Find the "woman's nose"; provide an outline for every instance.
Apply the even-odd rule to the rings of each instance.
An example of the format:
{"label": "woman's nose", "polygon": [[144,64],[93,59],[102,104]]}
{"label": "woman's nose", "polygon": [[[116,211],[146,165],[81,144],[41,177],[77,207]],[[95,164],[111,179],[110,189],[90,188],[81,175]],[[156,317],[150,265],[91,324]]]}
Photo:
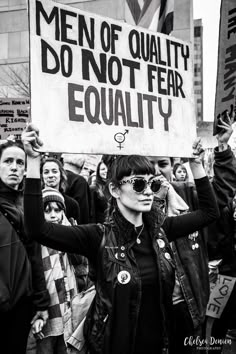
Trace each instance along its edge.
{"label": "woman's nose", "polygon": [[149,195],[152,194],[153,194],[153,192],[151,188],[150,184],[147,184],[146,189],[145,187],[144,193]]}
{"label": "woman's nose", "polygon": [[161,173],[158,163],[156,163],[154,164],[155,172],[156,177],[157,176],[161,175]]}
{"label": "woman's nose", "polygon": [[16,161],[13,161],[11,165],[11,169],[14,170],[18,169],[17,168],[17,165]]}

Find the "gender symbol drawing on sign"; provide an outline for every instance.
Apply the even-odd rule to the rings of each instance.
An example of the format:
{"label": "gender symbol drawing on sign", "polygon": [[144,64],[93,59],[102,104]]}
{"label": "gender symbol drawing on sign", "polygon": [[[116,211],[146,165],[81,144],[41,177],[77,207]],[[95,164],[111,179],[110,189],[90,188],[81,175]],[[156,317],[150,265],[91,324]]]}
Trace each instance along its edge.
{"label": "gender symbol drawing on sign", "polygon": [[122,149],[124,146],[122,144],[125,140],[126,139],[125,135],[129,132],[129,130],[125,130],[125,132],[123,133],[120,132],[115,134],[114,136],[114,140],[120,145],[116,146],[120,149]]}

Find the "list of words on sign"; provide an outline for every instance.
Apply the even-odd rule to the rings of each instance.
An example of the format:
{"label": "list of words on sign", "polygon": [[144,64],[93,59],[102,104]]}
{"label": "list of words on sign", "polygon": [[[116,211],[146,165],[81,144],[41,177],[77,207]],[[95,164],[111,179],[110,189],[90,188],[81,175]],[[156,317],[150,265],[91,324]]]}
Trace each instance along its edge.
{"label": "list of words on sign", "polygon": [[[190,58],[189,45],[170,38],[131,28],[125,31],[123,27],[116,23],[110,23],[105,20],[100,20],[55,6],[49,9],[44,7],[40,1],[36,1],[36,35],[41,37],[41,69],[43,73],[53,75],[60,75],[65,78],[71,78],[73,82],[68,82],[68,90],[69,120],[83,123],[86,118],[91,124],[99,124],[141,128],[146,124],[149,129],[154,129],[156,118],[154,112],[158,111],[163,120],[164,131],[169,131],[169,119],[172,114],[172,98],[178,98],[185,99],[184,79],[180,72],[189,72]],[[138,113],[132,117],[132,108],[135,104]],[[54,37],[46,40],[49,28]],[[75,71],[78,72],[78,66],[80,70],[79,78],[75,77]],[[144,119],[144,107],[149,119]],[[79,57],[74,48],[80,48]],[[89,85],[84,85],[82,80],[87,81]],[[126,49],[125,55],[122,49],[124,45]],[[131,90],[135,90],[135,94],[131,95]],[[145,77],[141,83],[140,76]]]}

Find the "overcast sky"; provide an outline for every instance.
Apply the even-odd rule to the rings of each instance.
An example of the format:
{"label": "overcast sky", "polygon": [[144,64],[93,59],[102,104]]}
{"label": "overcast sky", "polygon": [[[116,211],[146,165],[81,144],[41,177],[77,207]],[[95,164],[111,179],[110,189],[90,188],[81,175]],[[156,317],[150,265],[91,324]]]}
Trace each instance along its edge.
{"label": "overcast sky", "polygon": [[204,94],[204,120],[209,121],[213,121],[214,117],[214,108],[215,96],[216,78],[217,64],[218,42],[219,24],[220,12],[220,8],[221,0],[193,0],[194,19],[202,18],[203,24],[203,76],[204,88],[203,86]]}

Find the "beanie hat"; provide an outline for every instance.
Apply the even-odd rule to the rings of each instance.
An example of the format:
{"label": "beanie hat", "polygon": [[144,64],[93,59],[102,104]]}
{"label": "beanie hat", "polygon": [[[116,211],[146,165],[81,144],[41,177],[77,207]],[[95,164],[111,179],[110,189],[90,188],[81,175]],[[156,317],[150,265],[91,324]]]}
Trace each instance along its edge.
{"label": "beanie hat", "polygon": [[65,201],[63,195],[57,190],[53,188],[48,187],[42,190],[42,194],[43,202],[44,204],[50,202],[59,202],[62,206],[64,210],[66,209],[65,206]]}

